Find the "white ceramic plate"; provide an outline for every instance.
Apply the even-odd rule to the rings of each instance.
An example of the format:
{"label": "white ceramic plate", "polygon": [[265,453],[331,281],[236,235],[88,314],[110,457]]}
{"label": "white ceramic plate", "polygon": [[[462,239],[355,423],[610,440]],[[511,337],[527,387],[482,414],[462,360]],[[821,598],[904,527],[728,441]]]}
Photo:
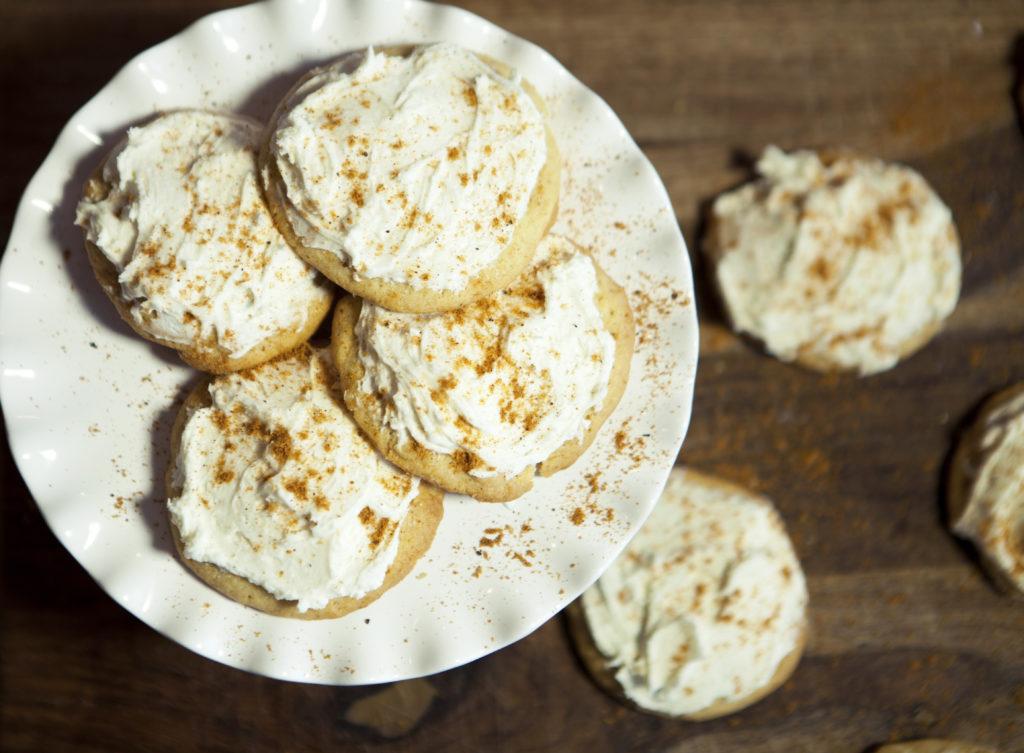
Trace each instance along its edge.
{"label": "white ceramic plate", "polygon": [[[544,51],[465,11],[415,0],[271,0],[209,16],[134,59],[71,119],[25,192],[0,270],[0,390],[12,452],[29,488],[56,536],[113,598],[145,622],[195,652],[233,666],[276,678],[330,684],[376,683],[430,674],[465,663],[518,640],[552,617],[596,579],[648,514],[679,451],[689,420],[697,356],[697,329],[688,256],[670,203],[659,178],[609,107]],[[592,447],[570,470],[539,482],[530,494],[510,504],[484,504],[450,494],[434,545],[407,579],[373,605],[342,619],[314,623],[271,617],[231,602],[196,579],[176,560],[161,500],[170,426],[175,409],[198,376],[169,352],[138,339],[120,320],[92,277],[73,218],[82,181],[127,127],[165,108],[196,106],[233,110],[265,118],[292,81],[309,66],[371,44],[447,40],[481,51],[516,66],[545,95],[564,158],[563,192],[557,230],[594,249],[603,267],[629,291],[637,319],[637,347],[626,395]]]}

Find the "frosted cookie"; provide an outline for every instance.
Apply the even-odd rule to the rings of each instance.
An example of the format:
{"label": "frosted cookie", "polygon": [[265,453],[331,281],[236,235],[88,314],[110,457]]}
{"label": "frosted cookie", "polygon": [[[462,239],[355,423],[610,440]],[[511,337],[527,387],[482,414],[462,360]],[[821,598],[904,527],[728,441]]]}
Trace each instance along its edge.
{"label": "frosted cookie", "polygon": [[648,520],[604,574],[568,610],[572,635],[583,661],[599,684],[614,696],[643,711],[698,721],[733,713],[757,701],[781,685],[795,669],[805,644],[807,592],[801,567],[779,514],[769,500],[726,482],[676,466]]}
{"label": "frosted cookie", "polygon": [[922,739],[918,740],[887,744],[877,748],[874,753],[999,753],[993,749],[957,740],[931,739]]}
{"label": "frosted cookie", "polygon": [[984,403],[976,419],[960,439],[951,461],[948,490],[949,522],[954,534],[972,542],[978,551],[982,563],[999,586],[1012,595],[1024,598],[1024,382],[999,392]]}
{"label": "frosted cookie", "polygon": [[926,343],[956,306],[961,282],[960,242],[950,212],[924,179],[910,168],[844,153],[784,152],[769,146],[756,164],[759,179],[718,197],[711,208],[704,248],[713,268],[714,278],[732,326],[761,342],[768,354],[821,371],[853,371],[865,376],[888,369]]}
{"label": "frosted cookie", "polygon": [[536,472],[547,476],[570,465],[584,452],[620,398],[626,384],[633,346],[633,320],[625,293],[584,252],[565,238],[550,236],[539,245],[534,265],[517,282],[492,296],[449,312],[433,314],[399,314],[351,297],[342,298],[335,309],[331,348],[341,377],[345,399],[356,420],[385,456],[401,467],[444,488],[487,501],[508,501],[530,489]]}
{"label": "frosted cookie", "polygon": [[274,217],[300,255],[345,289],[393,311],[428,312],[450,309],[494,292],[514,280],[529,264],[535,247],[554,219],[559,191],[560,156],[545,119],[544,105],[533,88],[504,66],[450,44],[360,52],[308,73],[282,101],[270,122],[261,154],[262,175]]}
{"label": "frosted cookie", "polygon": [[172,463],[168,473],[168,510],[175,542],[186,564],[203,580],[232,599],[275,615],[311,619],[338,617],[369,604],[407,575],[431,542],[442,515],[442,492],[389,465],[357,429],[343,406],[329,353],[306,346],[252,369],[205,380],[191,394],[178,414],[172,437]]}
{"label": "frosted cookie", "polygon": [[167,113],[131,130],[88,180],[75,219],[84,230],[89,260],[102,287],[126,322],[144,338],[174,348],[188,364],[209,372],[222,373],[252,366],[305,342],[327,314],[333,298],[330,283],[294,254],[267,211],[256,173],[256,154],[263,127],[249,119],[206,111],[186,110]]}

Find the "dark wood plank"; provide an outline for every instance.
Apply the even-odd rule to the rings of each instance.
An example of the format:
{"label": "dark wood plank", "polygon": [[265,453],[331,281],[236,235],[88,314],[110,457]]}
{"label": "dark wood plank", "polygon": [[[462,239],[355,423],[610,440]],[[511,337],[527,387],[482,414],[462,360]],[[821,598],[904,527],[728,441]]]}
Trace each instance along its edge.
{"label": "dark wood plank", "polygon": [[[694,257],[702,341],[692,426],[679,460],[732,478],[771,495],[785,517],[809,574],[813,628],[805,659],[787,685],[755,707],[727,719],[693,725],[631,712],[598,690],[581,669],[558,617],[513,647],[407,687],[332,688],[279,682],[226,668],[186,651],[128,615],[99,589],[48,531],[5,447],[0,462],[3,610],[0,626],[0,745],[4,750],[157,751],[399,750],[732,751],[812,750],[857,753],[888,739],[927,735],[964,737],[1014,753],[1024,751],[1024,604],[1001,597],[979,573],[972,552],[944,530],[944,469],[958,431],[986,395],[1024,377],[1024,140],[1011,94],[1020,77],[1024,8],[1019,1],[781,0],[754,4],[737,0],[543,1],[465,0],[463,6],[544,47],[611,104],[662,175]],[[945,329],[928,347],[890,372],[867,379],[817,375],[776,362],[727,331],[698,254],[701,210],[712,196],[747,177],[750,158],[770,142],[786,147],[842,144],[918,167],[953,208],[963,238],[966,266],[962,301]],[[0,137],[6,161],[0,180],[0,229],[8,235],[18,197],[66,119],[129,58],[209,11],[238,4],[224,1],[0,1]],[[379,729],[350,721],[357,701],[396,723]]]}

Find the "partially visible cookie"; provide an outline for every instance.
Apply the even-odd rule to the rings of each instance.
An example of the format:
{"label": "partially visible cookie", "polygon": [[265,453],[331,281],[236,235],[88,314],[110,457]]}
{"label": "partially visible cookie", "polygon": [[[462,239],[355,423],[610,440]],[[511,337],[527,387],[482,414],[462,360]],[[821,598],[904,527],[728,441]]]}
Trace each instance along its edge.
{"label": "partially visible cookie", "polygon": [[295,254],[275,226],[265,205],[256,172],[256,153],[263,126],[247,118],[199,110],[181,110],[163,114],[143,125],[134,127],[87,180],[75,219],[84,230],[89,260],[100,283],[124,320],[144,338],[176,349],[184,361],[206,372],[223,373],[253,366],[286,351],[309,338],[329,311],[333,295],[331,284]]}
{"label": "partially visible cookie", "polygon": [[167,475],[168,509],[175,543],[186,564],[209,585],[236,601],[278,616],[312,619],[339,617],[366,606],[403,579],[429,547],[443,513],[441,491],[389,465],[363,436],[341,404],[340,388],[328,352],[306,346],[249,370],[208,379],[195,388],[179,412],[172,435],[172,463]]}
{"label": "partially visible cookie", "polygon": [[884,371],[924,345],[940,328],[957,303],[961,281],[960,244],[950,211],[925,180],[910,168],[844,152],[796,151],[788,154],[769,146],[757,163],[758,179],[718,197],[711,208],[704,247],[731,326],[759,341],[770,355],[813,369],[871,374]]}
{"label": "partially visible cookie", "polygon": [[999,753],[993,749],[962,741],[938,739],[922,739],[911,741],[887,744],[876,749],[874,753]]}
{"label": "partially visible cookie", "polygon": [[397,465],[446,489],[487,501],[509,501],[531,488],[535,474],[549,475],[570,465],[583,453],[618,402],[626,386],[633,347],[634,325],[626,294],[580,249],[565,238],[550,236],[540,244],[534,265],[518,281],[496,294],[452,311],[433,314],[398,314],[352,297],[339,300],[334,314],[331,348],[343,383],[345,400],[356,420],[383,454]]}
{"label": "partially visible cookie", "polygon": [[1018,383],[995,394],[983,404],[975,420],[960,438],[951,462],[947,494],[949,521],[953,533],[973,543],[985,568],[1000,587],[1008,594],[1024,599],[1024,383]]}
{"label": "partially visible cookie", "polygon": [[547,123],[545,106],[534,88],[505,66],[449,43],[363,51],[310,71],[287,93],[270,121],[260,158],[266,193],[276,221],[299,254],[348,291],[393,311],[430,312],[450,309],[489,294],[512,282],[530,263],[535,247],[552,223],[557,208],[561,164],[557,147]]}
{"label": "partially visible cookie", "polygon": [[605,573],[567,610],[572,636],[583,662],[601,687],[638,710],[696,721],[715,718],[743,709],[778,688],[794,671],[806,642],[808,597],[803,573],[782,520],[769,500],[725,481],[677,466],[672,470],[664,490],[647,521]]}

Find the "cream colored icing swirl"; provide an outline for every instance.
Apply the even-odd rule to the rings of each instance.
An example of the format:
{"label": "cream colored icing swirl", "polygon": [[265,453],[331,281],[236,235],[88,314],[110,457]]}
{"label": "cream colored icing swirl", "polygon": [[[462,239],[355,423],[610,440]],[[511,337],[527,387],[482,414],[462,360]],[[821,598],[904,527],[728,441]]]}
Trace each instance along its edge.
{"label": "cream colored icing swirl", "polygon": [[785,657],[799,647],[805,627],[807,595],[803,573],[781,519],[770,502],[742,490],[677,467],[672,470],[662,495],[645,524],[598,581],[581,596],[589,631],[625,694],[643,708],[674,715],[694,714],[717,702],[741,700],[768,683]]}
{"label": "cream colored icing swirl", "polygon": [[826,165],[815,151],[798,151],[788,154],[769,146],[756,165],[762,179],[720,196],[712,207],[717,234],[708,250],[715,259],[717,280],[735,327],[762,339],[767,350],[784,360],[808,360],[869,375],[890,368],[898,361],[906,344],[927,335],[956,307],[962,275],[959,242],[950,211],[918,173],[904,166],[842,155]]}
{"label": "cream colored icing swirl", "polygon": [[364,302],[356,326],[358,357],[365,371],[359,389],[386,397],[386,423],[403,441],[414,440],[429,450],[447,455],[463,449],[481,462],[470,473],[481,478],[501,474],[508,478],[543,460],[564,443],[582,436],[589,424],[588,412],[604,402],[615,349],[614,340],[605,327],[595,300],[597,281],[592,259],[563,237],[548,236],[539,246],[534,265],[518,283],[493,296],[450,312],[435,314],[399,314]]}
{"label": "cream colored icing swirl", "polygon": [[368,443],[341,405],[328,353],[303,349],[288,357],[276,359],[253,369],[216,378],[208,387],[212,405],[193,411],[184,427],[172,477],[181,493],[167,502],[170,515],[181,536],[186,558],[213,563],[262,587],[281,600],[297,600],[299,611],[321,608],[338,596],[360,597],[380,586],[398,550],[401,523],[419,488],[419,480],[394,468]]}
{"label": "cream colored icing swirl", "polygon": [[263,127],[249,119],[202,110],[173,111],[128,131],[127,136],[103,166],[101,175],[111,190],[102,200],[83,199],[78,205],[76,222],[86,230],[86,236],[117,269],[122,298],[131,304],[130,315],[143,330],[172,343],[187,344],[214,339],[234,357],[240,357],[272,335],[302,327],[312,302],[330,295],[318,281],[317,272],[299,259],[276,229],[264,203],[256,172],[256,152]]}
{"label": "cream colored icing swirl", "polygon": [[420,47],[407,57],[368,51],[353,70],[348,58],[313,75],[291,95],[272,135],[271,151],[285,188],[285,206],[298,236],[305,245],[336,253],[358,276],[437,290],[461,290],[469,279],[491,264],[509,243],[516,223],[523,217],[546,158],[546,133],[541,113],[515,77],[505,78],[467,50],[448,43]]}
{"label": "cream colored icing swirl", "polygon": [[987,413],[978,446],[974,449],[972,467],[966,469],[971,479],[964,509],[957,520],[953,521],[953,530],[960,536],[974,541],[993,565],[999,569],[1019,590],[1024,591],[1024,389]]}

